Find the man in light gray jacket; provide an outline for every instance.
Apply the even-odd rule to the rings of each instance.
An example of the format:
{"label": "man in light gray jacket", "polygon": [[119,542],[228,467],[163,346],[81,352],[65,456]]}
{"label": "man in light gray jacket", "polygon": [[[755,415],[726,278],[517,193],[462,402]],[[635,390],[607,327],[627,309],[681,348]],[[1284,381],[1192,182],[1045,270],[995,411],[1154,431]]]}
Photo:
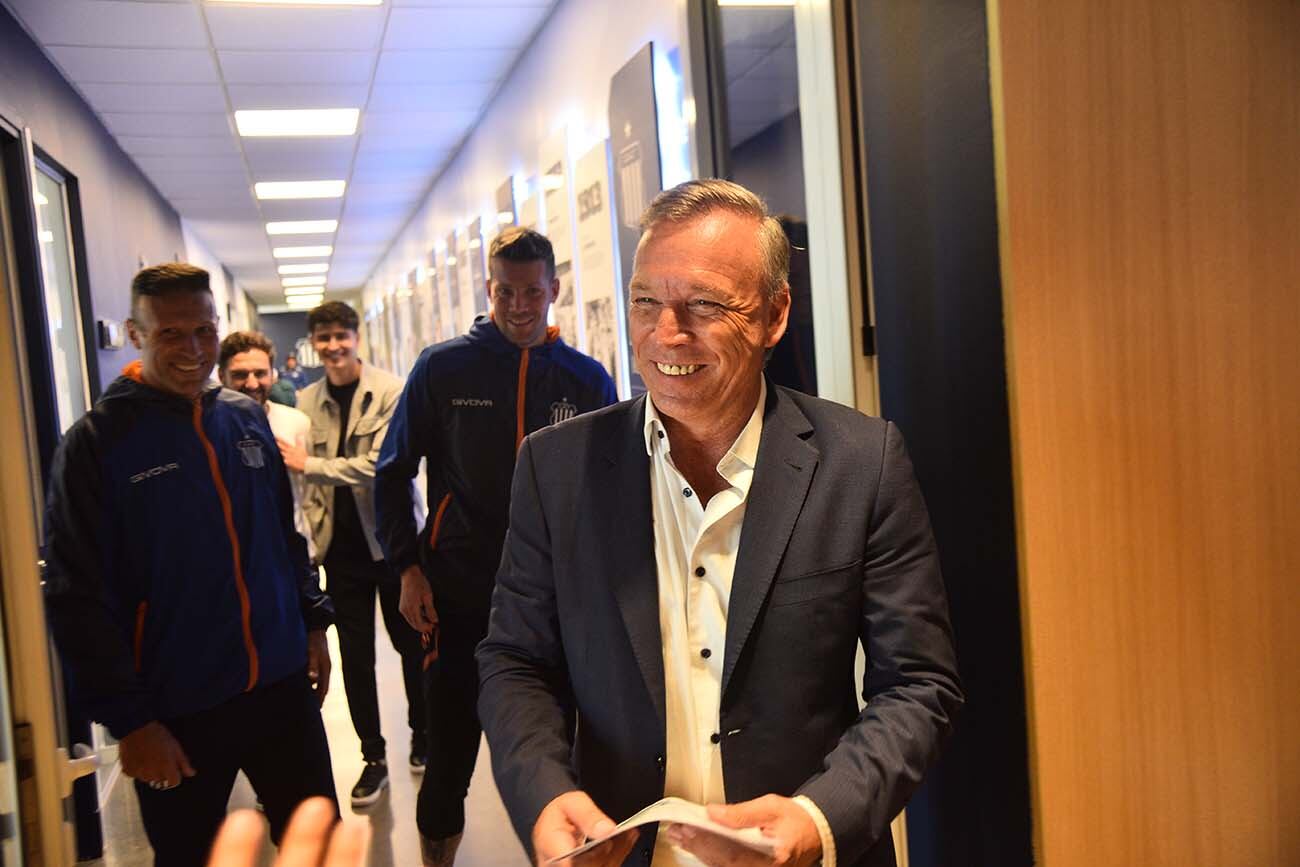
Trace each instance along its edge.
{"label": "man in light gray jacket", "polygon": [[302,473],[309,487],[303,506],[315,542],[317,558],[325,567],[328,592],[334,601],[345,689],[353,724],[361,743],[365,766],[351,796],[353,807],[365,807],[377,801],[388,783],[385,741],[381,733],[375,673],[374,603],[377,592],[382,615],[393,646],[401,656],[412,738],[409,762],[412,772],[423,773],[427,753],[425,713],[422,695],[420,638],[399,613],[400,585],[385,562],[375,534],[374,483],[375,465],[391,416],[404,386],[400,379],[363,362],[357,355],[359,317],[349,305],[332,300],[312,310],[307,317],[308,334],[325,368],[325,377],[298,392],[298,408],[312,420],[306,449],[281,440],[280,445],[286,466]]}

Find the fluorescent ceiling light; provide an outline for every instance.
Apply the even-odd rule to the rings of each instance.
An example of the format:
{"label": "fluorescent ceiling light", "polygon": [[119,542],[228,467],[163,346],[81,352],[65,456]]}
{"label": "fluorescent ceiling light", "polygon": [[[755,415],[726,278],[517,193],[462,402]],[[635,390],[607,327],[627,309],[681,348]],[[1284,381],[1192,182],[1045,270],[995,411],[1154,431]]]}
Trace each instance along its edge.
{"label": "fluorescent ceiling light", "polygon": [[317,295],[286,297],[286,304],[292,307],[308,308],[317,306],[323,299],[323,294],[315,294]]}
{"label": "fluorescent ceiling light", "polygon": [[343,196],[346,185],[345,180],[322,180],[318,181],[295,181],[259,182],[254,185],[256,197],[261,200],[276,199],[301,199],[338,198]]}
{"label": "fluorescent ceiling light", "polygon": [[514,215],[513,211],[500,211],[497,215],[497,220],[499,224],[509,224],[514,222]]}
{"label": "fluorescent ceiling light", "polygon": [[319,234],[334,233],[338,226],[338,220],[315,220],[313,221],[290,221],[270,222],[266,223],[266,230],[269,235]]}
{"label": "fluorescent ceiling light", "polygon": [[329,245],[309,246],[277,247],[272,249],[273,257],[278,259],[299,258],[311,258],[328,257],[332,255],[333,247]]}
{"label": "fluorescent ceiling light", "polygon": [[359,109],[353,108],[333,109],[251,110],[238,110],[234,112],[237,129],[241,137],[302,137],[347,136],[355,135],[359,118]]}
{"label": "fluorescent ceiling light", "polygon": [[311,6],[380,6],[384,0],[206,0],[211,4],[221,3],[247,5],[288,5]]}
{"label": "fluorescent ceiling light", "polygon": [[287,298],[305,296],[313,296],[320,297],[324,290],[324,285],[317,285],[313,286],[289,287],[284,289],[283,295]]}
{"label": "fluorescent ceiling light", "polygon": [[793,7],[796,5],[794,0],[717,0],[718,7]]}
{"label": "fluorescent ceiling light", "polygon": [[315,276],[287,277],[282,279],[281,281],[283,288],[314,286],[322,286],[326,281],[325,275],[317,275]]}
{"label": "fluorescent ceiling light", "polygon": [[280,265],[277,272],[282,275],[323,274],[328,272],[330,266],[326,263],[315,263],[311,264],[294,264]]}

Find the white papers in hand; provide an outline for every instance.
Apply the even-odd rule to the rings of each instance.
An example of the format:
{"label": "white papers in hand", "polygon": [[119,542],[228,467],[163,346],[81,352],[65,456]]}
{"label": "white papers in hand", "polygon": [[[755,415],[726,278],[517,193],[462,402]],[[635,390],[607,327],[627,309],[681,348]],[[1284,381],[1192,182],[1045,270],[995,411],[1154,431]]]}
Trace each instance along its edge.
{"label": "white papers in hand", "polygon": [[722,825],[710,819],[705,806],[674,797],[669,797],[651,804],[616,826],[614,830],[603,836],[589,840],[577,848],[544,862],[544,867],[575,857],[630,829],[653,823],[673,823],[691,826],[717,835],[766,855],[774,854],[774,845],[758,828],[733,829]]}

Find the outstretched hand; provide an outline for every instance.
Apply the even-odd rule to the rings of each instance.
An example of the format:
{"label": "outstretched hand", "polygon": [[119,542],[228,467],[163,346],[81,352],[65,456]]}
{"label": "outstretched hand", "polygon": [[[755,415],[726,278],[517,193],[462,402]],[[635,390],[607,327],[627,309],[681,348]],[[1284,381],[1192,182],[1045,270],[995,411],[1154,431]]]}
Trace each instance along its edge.
{"label": "outstretched hand", "polygon": [[[338,823],[334,806],[325,798],[315,797],[303,802],[294,813],[286,830],[274,863],[276,867],[359,867],[364,864],[370,837],[370,827],[366,824],[355,821]],[[256,811],[240,810],[230,815],[223,824],[211,851],[207,867],[255,867],[265,835],[265,821]]]}

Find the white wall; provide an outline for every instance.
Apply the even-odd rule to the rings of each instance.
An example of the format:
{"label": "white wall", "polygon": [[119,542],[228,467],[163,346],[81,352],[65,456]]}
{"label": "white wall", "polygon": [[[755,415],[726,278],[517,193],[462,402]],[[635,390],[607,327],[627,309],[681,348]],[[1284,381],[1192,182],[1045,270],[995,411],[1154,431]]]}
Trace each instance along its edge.
{"label": "white wall", "polygon": [[228,284],[222,263],[211,251],[197,234],[188,220],[182,218],[181,224],[187,262],[208,271],[210,275],[210,283],[219,319],[219,332],[223,337],[232,331],[247,328],[249,320],[248,305],[243,289],[237,283]]}
{"label": "white wall", "polygon": [[430,195],[373,272],[363,291],[364,309],[375,303],[425,256],[436,239],[479,215],[495,213],[492,196],[503,180],[516,173],[529,178],[537,173],[540,142],[567,125],[570,132],[570,155],[576,157],[608,135],[607,110],[609,79],[649,40],[662,52],[679,46],[687,55],[684,0],[647,0],[635,3],[613,3],[606,0],[560,0],[551,16],[453,162],[446,168]]}

